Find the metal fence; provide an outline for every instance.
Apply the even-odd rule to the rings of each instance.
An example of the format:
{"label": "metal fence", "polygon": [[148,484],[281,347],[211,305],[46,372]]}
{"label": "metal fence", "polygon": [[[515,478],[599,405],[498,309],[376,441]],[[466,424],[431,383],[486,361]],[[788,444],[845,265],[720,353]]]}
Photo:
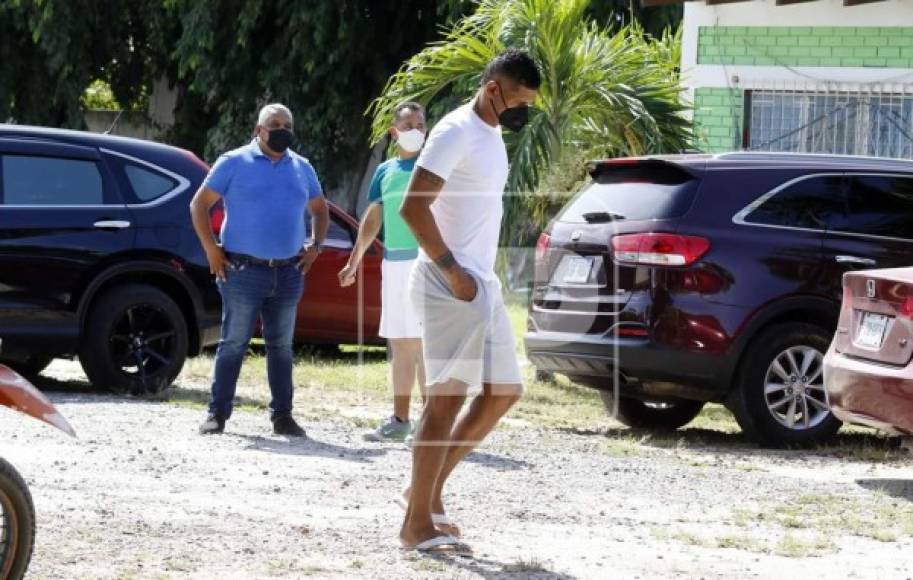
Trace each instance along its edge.
{"label": "metal fence", "polygon": [[828,153],[913,159],[913,85],[866,85],[853,89],[843,86],[828,86],[750,89],[746,91],[744,146],[749,150],[814,153]]}

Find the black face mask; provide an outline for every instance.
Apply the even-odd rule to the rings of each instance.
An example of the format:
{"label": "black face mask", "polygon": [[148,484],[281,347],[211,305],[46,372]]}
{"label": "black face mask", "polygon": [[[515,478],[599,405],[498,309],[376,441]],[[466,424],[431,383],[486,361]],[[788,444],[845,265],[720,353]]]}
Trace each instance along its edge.
{"label": "black face mask", "polygon": [[269,130],[269,136],[266,145],[273,151],[279,153],[283,153],[287,150],[294,140],[294,135],[290,130],[283,128],[276,128],[278,129]]}
{"label": "black face mask", "polygon": [[[512,132],[519,132],[528,123],[529,115],[529,107],[525,105],[514,107],[507,107],[500,84],[497,84],[502,102],[506,108],[498,115],[498,120],[500,125],[505,127]],[[494,103],[492,102],[492,108],[494,109]]]}

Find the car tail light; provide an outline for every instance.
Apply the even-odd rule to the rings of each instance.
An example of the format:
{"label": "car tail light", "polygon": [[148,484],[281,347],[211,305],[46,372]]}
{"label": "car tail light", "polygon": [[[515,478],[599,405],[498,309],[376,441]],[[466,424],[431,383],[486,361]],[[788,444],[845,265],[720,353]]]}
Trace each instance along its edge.
{"label": "car tail light", "polygon": [[614,260],[621,263],[656,266],[689,266],[693,264],[709,251],[711,245],[709,240],[700,237],[663,233],[616,235],[611,240]]}
{"label": "car tail light", "polygon": [[909,319],[913,319],[913,296],[908,296],[901,305],[899,311],[900,315],[904,317]]}
{"label": "car tail light", "polygon": [[646,338],[649,336],[649,332],[647,328],[636,326],[622,326],[615,329],[618,337],[639,338]]}
{"label": "car tail light", "polygon": [[535,257],[537,262],[544,260],[548,253],[550,246],[551,237],[547,232],[543,232],[538,239],[535,252]]}

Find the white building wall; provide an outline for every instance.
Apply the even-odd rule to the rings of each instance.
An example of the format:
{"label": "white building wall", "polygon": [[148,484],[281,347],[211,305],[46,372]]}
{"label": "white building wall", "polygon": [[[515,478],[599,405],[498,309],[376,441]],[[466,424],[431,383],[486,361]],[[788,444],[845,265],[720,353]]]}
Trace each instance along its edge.
{"label": "white building wall", "polygon": [[890,0],[848,7],[843,5],[843,0],[819,0],[797,4],[778,6],[775,0],[755,0],[710,6],[702,1],[686,2],[684,6],[682,61],[683,83],[692,99],[695,87],[767,88],[778,85],[787,86],[791,83],[851,85],[902,83],[913,82],[913,69],[873,68],[797,67],[733,65],[698,65],[698,36],[700,27],[719,26],[853,26],[858,27],[913,26],[913,0]]}

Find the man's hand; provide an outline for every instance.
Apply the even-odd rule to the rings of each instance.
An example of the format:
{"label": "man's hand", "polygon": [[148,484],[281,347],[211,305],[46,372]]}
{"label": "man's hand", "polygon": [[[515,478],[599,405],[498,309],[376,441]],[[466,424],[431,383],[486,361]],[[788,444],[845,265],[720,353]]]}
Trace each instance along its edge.
{"label": "man's hand", "polygon": [[299,253],[299,260],[297,264],[297,267],[302,274],[306,274],[310,269],[320,253],[315,245],[312,245],[302,249]]}
{"label": "man's hand", "polygon": [[227,280],[225,269],[231,265],[230,261],[227,257],[222,247],[214,244],[206,248],[206,255],[210,268],[210,272],[218,279],[224,282]]}
{"label": "man's hand", "polygon": [[479,290],[475,279],[465,270],[457,264],[453,266],[445,272],[449,283],[452,294],[459,300],[466,302],[472,302],[475,298]]}
{"label": "man's hand", "polygon": [[341,287],[348,287],[355,283],[357,274],[357,267],[352,264],[347,264],[338,274],[339,282]]}

